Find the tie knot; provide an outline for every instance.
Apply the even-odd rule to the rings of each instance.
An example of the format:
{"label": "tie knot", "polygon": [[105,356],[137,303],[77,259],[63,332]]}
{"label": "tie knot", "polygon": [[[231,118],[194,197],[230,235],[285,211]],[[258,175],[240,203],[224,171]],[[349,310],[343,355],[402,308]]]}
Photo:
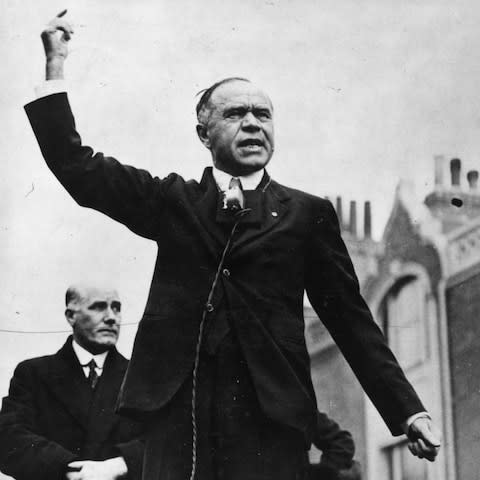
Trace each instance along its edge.
{"label": "tie knot", "polygon": [[237,188],[242,189],[242,185],[240,179],[236,177],[232,177],[229,184],[229,189],[232,189]]}
{"label": "tie knot", "polygon": [[85,366],[89,367],[91,369],[97,368],[97,365],[94,358],[92,358]]}
{"label": "tie knot", "polygon": [[244,198],[240,179],[233,177],[230,181],[229,185],[229,189],[224,192],[223,204],[223,208],[232,212],[235,212],[244,209]]}

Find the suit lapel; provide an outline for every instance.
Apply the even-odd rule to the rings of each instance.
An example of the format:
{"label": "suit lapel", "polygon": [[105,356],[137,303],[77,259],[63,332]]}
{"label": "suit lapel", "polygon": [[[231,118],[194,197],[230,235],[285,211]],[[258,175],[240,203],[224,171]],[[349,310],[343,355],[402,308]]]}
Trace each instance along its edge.
{"label": "suit lapel", "polygon": [[93,398],[89,417],[90,421],[88,432],[90,438],[96,443],[102,443],[107,439],[111,430],[120,418],[115,414],[114,409],[126,368],[126,362],[114,348],[108,355],[105,362],[103,371],[96,388]]}
{"label": "suit lapel", "polygon": [[232,246],[231,255],[233,256],[260,237],[264,236],[268,232],[280,226],[285,218],[288,208],[288,203],[290,196],[284,187],[272,180],[265,174],[264,179],[257,189],[254,193],[261,196],[257,203],[257,207],[260,212],[259,216],[256,212],[254,217],[261,221],[257,224],[246,224],[239,229],[239,233],[237,238]]}
{"label": "suit lapel", "polygon": [[200,184],[201,193],[194,206],[194,210],[201,225],[201,235],[216,260],[219,254],[224,246],[227,238],[225,227],[222,223],[216,221],[220,195],[215,181],[213,177],[211,167],[205,169]]}
{"label": "suit lapel", "polygon": [[[246,207],[252,208],[252,212],[244,217],[241,222],[231,251],[232,255],[259,237],[281,224],[287,210],[287,206],[290,196],[285,188],[271,179],[266,171],[263,178],[256,191],[245,191]],[[213,176],[211,167],[205,169],[200,185],[201,193],[194,206],[196,216],[201,225],[201,235],[216,261],[225,245],[233,223],[232,219],[221,211],[219,191]]]}
{"label": "suit lapel", "polygon": [[52,358],[49,365],[48,373],[44,380],[47,385],[55,396],[82,428],[86,428],[87,424],[91,394],[90,388],[87,382],[81,366],[72,348],[72,338],[70,337],[64,345]]}

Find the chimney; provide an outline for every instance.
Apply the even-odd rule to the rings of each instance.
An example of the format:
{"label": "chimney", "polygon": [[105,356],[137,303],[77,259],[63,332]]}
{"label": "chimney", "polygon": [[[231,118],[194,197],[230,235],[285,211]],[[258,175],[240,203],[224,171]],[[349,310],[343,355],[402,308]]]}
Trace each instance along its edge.
{"label": "chimney", "polygon": [[444,184],[444,175],[445,157],[442,155],[435,155],[434,158],[434,175],[435,187],[442,187]]}
{"label": "chimney", "polygon": [[461,160],[457,158],[455,158],[450,161],[451,185],[454,187],[459,187],[460,185]]}
{"label": "chimney", "polygon": [[336,211],[339,223],[341,227],[342,229],[343,227],[343,219],[342,204],[342,200],[341,196],[337,196],[336,201]]}
{"label": "chimney", "polygon": [[371,237],[371,205],[370,201],[365,201],[364,206],[364,237],[368,239],[372,238]]}
{"label": "chimney", "polygon": [[478,180],[479,174],[477,170],[472,170],[467,173],[467,178],[470,189],[471,190],[477,190],[478,184]]}
{"label": "chimney", "polygon": [[356,205],[356,201],[350,201],[350,221],[349,230],[352,235],[352,236],[356,237],[357,233],[357,226]]}

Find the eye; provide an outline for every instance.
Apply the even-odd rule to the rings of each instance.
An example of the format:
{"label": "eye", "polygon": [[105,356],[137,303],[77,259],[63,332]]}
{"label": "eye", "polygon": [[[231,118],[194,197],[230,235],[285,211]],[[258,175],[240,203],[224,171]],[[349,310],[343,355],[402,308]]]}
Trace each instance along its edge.
{"label": "eye", "polygon": [[239,119],[243,116],[245,112],[241,109],[230,109],[232,110],[227,110],[225,114],[225,118],[230,119]]}
{"label": "eye", "polygon": [[271,119],[271,115],[270,111],[266,110],[260,110],[255,112],[255,116],[259,119],[263,121],[265,121]]}
{"label": "eye", "polygon": [[121,311],[121,304],[118,302],[112,302],[111,307],[112,311],[117,312],[115,313],[120,313]]}
{"label": "eye", "polygon": [[89,306],[89,308],[90,310],[101,311],[106,309],[107,307],[107,303],[105,302],[95,302]]}

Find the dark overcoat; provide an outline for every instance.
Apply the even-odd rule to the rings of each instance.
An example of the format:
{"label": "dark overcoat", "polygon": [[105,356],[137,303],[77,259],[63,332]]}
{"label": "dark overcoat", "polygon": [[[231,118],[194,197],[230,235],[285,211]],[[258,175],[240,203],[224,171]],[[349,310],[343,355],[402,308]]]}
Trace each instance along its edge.
{"label": "dark overcoat", "polygon": [[144,447],[141,439],[142,429],[138,423],[130,419],[124,418],[115,413],[115,404],[119,389],[129,362],[115,349],[107,355],[102,375],[93,393],[71,345],[71,337],[56,354],[22,361],[15,369],[8,395],[4,398],[0,415],[0,471],[19,480],[63,480],[67,464],[76,460],[103,460],[114,457],[123,456],[128,467],[130,480],[140,480]]}
{"label": "dark overcoat", "polygon": [[[303,301],[305,293],[394,435],[402,434],[401,424],[409,416],[424,409],[385,341],[359,291],[359,286],[349,255],[341,238],[337,217],[330,201],[278,184],[266,174],[254,192],[247,192],[247,206],[253,211],[242,220],[225,257],[224,268],[210,303],[207,322],[218,322],[217,314],[226,315],[237,336],[263,410],[270,418],[298,429],[308,435],[315,423],[316,405],[304,335]],[[125,225],[134,232],[158,243],[158,254],[146,308],[137,333],[133,353],[119,401],[120,411],[135,416],[145,416],[162,408],[172,397],[192,371],[200,321],[230,228],[219,207],[219,193],[210,168],[206,169],[200,182],[186,181],[176,173],[161,179],[82,145],[66,94],[55,94],[28,104],[26,110],[47,164],[65,188],[80,205],[96,209]]]}

